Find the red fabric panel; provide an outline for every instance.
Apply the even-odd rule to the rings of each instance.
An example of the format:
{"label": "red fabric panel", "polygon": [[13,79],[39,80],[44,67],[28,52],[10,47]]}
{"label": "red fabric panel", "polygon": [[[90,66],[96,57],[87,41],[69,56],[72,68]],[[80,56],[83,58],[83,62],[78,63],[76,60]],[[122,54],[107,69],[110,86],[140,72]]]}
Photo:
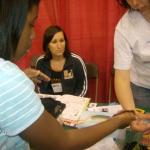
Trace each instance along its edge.
{"label": "red fabric panel", "polygon": [[[65,8],[63,9],[59,9],[58,13],[60,17],[60,24],[65,30],[69,38],[69,41],[71,50],[77,53],[87,62],[91,62],[96,63],[99,67],[99,75],[100,73],[99,82],[99,92],[98,97],[99,101],[108,101],[109,95],[109,88],[110,80],[113,64],[113,37],[116,24],[121,15],[123,11],[120,8],[118,4],[115,0],[107,0],[103,1],[97,0],[90,1],[92,0],[81,0],[83,1],[75,0],[66,0],[61,3],[61,8]],[[91,87],[89,92],[91,96],[93,93],[93,87]]]}
{"label": "red fabric panel", "polygon": [[[33,42],[33,46],[30,52],[17,63],[22,68],[29,66],[30,58],[34,55],[40,55],[42,52],[42,36],[44,31],[46,27],[52,24],[56,24],[60,25],[64,29],[67,34],[69,42],[70,48],[72,51],[78,54],[87,62],[92,62],[97,64],[99,68],[99,75],[100,73],[99,82],[99,88],[98,97],[99,101],[108,101],[109,95],[109,90],[110,78],[112,74],[113,58],[113,36],[116,24],[122,14],[123,14],[124,10],[118,5],[116,0],[62,0],[42,0],[41,2],[39,16],[36,28],[37,33],[37,37]],[[93,93],[92,88],[89,88],[89,92]]]}

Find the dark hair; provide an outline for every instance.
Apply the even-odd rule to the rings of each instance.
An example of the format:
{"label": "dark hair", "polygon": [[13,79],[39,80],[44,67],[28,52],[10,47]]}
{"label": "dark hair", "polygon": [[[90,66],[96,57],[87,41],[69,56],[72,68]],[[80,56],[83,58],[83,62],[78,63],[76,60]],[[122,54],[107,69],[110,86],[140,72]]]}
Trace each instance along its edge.
{"label": "dark hair", "polygon": [[48,60],[52,59],[52,56],[50,51],[48,47],[49,42],[51,41],[55,34],[59,32],[63,32],[66,44],[65,46],[64,57],[68,58],[71,54],[70,55],[70,51],[68,47],[68,40],[66,35],[64,31],[59,26],[55,25],[53,26],[51,26],[47,28],[44,34],[43,41],[43,51],[45,52],[45,56],[44,59],[48,61]]}
{"label": "dark hair", "polygon": [[117,0],[119,4],[125,8],[131,8],[129,4],[128,5],[127,0]]}
{"label": "dark hair", "polygon": [[15,54],[20,37],[23,30],[28,12],[32,9],[33,5],[38,5],[40,1],[41,0],[0,0],[0,57],[6,59],[6,60],[10,60],[14,54]]}

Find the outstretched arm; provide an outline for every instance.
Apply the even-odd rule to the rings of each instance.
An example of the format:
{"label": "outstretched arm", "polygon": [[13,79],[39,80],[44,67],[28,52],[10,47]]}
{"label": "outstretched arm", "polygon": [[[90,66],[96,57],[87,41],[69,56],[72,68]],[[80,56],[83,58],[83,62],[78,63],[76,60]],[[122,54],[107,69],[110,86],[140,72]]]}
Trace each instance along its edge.
{"label": "outstretched arm", "polygon": [[20,134],[22,138],[23,138],[27,141],[36,149],[42,149],[46,150],[53,149],[70,150],[84,149],[94,144],[118,128],[127,126],[131,121],[135,119],[135,117],[133,113],[129,112],[124,113],[120,115],[114,117],[106,121],[90,127],[81,129],[75,129],[64,131],[64,130],[55,119],[51,116],[45,111],[39,119],[29,127]]}

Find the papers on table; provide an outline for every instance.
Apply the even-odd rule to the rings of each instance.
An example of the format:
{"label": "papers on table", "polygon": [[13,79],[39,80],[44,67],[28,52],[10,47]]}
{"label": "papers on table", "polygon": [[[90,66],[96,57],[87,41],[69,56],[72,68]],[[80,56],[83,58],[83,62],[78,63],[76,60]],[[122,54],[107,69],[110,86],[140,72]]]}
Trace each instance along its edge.
{"label": "papers on table", "polygon": [[88,111],[84,111],[86,112],[83,112],[81,116],[79,121],[78,122],[76,126],[78,128],[82,128],[91,126],[104,121],[108,119],[108,117],[99,115],[96,114],[98,113],[93,113]]}
{"label": "papers on table", "polygon": [[83,112],[77,125],[76,126],[76,127],[81,128],[87,127],[98,123],[101,122],[105,121],[106,120],[110,117],[111,117],[115,114],[122,110],[122,107],[119,105],[114,104],[116,105],[99,106],[97,106],[97,103],[90,103],[88,108],[87,111]]}
{"label": "papers on table", "polygon": [[95,112],[95,115],[107,116],[110,117],[122,110],[123,110],[122,106],[120,105],[108,105],[106,106],[97,106],[88,108],[88,111],[94,114]]}
{"label": "papers on table", "polygon": [[37,95],[41,98],[51,98],[56,99],[62,96],[60,95],[55,95],[45,94],[37,93]]}
{"label": "papers on table", "polygon": [[[63,121],[65,125],[74,126],[80,128],[93,125],[99,122],[101,122],[105,120],[122,110],[122,109],[121,105],[113,105],[101,106],[97,106],[97,103],[89,103],[90,102],[90,98],[76,96],[70,95],[55,95],[43,94],[39,94],[37,95],[41,98],[49,98],[49,97],[66,104],[66,107],[62,113],[60,117]],[[87,107],[88,105],[89,104],[89,106],[90,107]]]}
{"label": "papers on table", "polygon": [[82,113],[86,110],[90,100],[90,98],[76,96],[70,95],[53,95],[43,94],[39,94],[37,95],[41,98],[49,98],[49,97],[66,104],[66,107],[62,113],[59,118],[61,118],[63,121],[65,125],[74,126],[78,123],[79,120]]}

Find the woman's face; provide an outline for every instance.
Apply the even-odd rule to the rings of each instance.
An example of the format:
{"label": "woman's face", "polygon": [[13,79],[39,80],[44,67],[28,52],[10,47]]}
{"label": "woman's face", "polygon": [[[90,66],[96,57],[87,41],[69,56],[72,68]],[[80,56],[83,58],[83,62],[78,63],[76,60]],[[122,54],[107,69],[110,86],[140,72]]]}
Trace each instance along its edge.
{"label": "woman's face", "polygon": [[127,1],[131,8],[136,9],[134,10],[139,10],[141,12],[146,11],[144,10],[150,9],[150,0],[127,0]]}
{"label": "woman's face", "polygon": [[66,43],[63,32],[61,31],[59,32],[57,32],[49,43],[48,46],[49,49],[52,55],[52,57],[54,57],[63,56],[65,49],[65,45]]}
{"label": "woman's face", "polygon": [[27,53],[32,44],[32,41],[35,36],[35,33],[34,28],[35,22],[37,18],[38,12],[38,7],[35,5],[34,5],[28,14],[27,17],[23,30],[23,31],[20,38],[17,48],[15,55],[13,59],[14,61],[19,59],[21,57]]}

